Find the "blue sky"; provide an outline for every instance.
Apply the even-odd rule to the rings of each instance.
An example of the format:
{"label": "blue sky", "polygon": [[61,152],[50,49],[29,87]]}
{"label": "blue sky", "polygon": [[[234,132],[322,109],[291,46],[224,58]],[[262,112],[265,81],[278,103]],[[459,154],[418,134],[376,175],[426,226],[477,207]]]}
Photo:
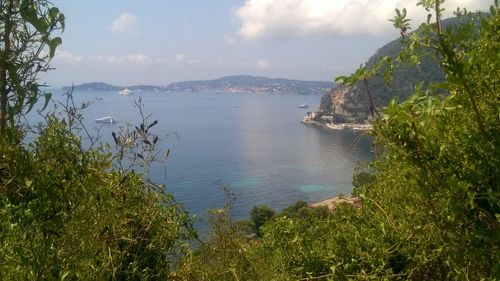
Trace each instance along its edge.
{"label": "blue sky", "polygon": [[[93,81],[102,81],[123,86],[141,84],[166,85],[171,82],[188,80],[213,79],[228,75],[245,74],[306,80],[332,80],[335,76],[350,73],[385,43],[398,37],[398,33],[387,19],[391,17],[395,8],[408,7],[410,19],[423,19],[426,12],[414,6],[416,1],[406,0],[191,0],[104,0],[53,0],[54,4],[67,16],[66,29],[62,35],[63,41],[52,64],[56,69],[41,77],[54,87]],[[446,6],[455,8],[458,4],[471,10],[486,9],[492,2],[484,0],[449,0]]]}

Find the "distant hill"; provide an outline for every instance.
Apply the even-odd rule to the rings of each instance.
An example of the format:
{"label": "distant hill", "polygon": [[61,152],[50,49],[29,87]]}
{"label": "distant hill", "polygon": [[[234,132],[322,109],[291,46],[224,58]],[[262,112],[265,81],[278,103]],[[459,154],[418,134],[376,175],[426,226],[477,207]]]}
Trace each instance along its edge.
{"label": "distant hill", "polygon": [[[375,106],[380,109],[387,105],[394,97],[401,101],[406,100],[413,92],[414,88],[418,82],[424,81],[423,87],[425,88],[430,84],[444,80],[444,74],[440,66],[430,55],[424,55],[419,67],[411,66],[402,66],[394,70],[393,80],[390,85],[386,86],[383,77],[383,71],[368,79],[368,83],[373,97]],[[369,102],[365,86],[362,82],[358,82],[349,87],[341,85],[333,89],[322,97],[320,105],[318,117],[332,115],[332,118],[335,123],[362,123],[370,118]],[[381,57],[386,56],[395,57],[401,51],[401,37],[385,45],[376,51],[374,55],[369,58],[366,64],[371,66],[378,62]],[[443,21],[444,26],[452,25],[465,19],[450,18]]]}
{"label": "distant hill", "polygon": [[72,87],[70,86],[64,87],[64,89],[69,89],[73,87],[73,89],[75,90],[96,91],[119,91],[123,89],[123,87],[116,86],[112,85],[102,82],[92,82],[88,83],[84,83],[72,86]]}
{"label": "distant hill", "polygon": [[[165,87],[150,85],[134,85],[125,87],[117,86],[102,82],[94,82],[78,84],[73,86],[74,90],[81,91],[120,91],[127,88],[132,91],[158,91],[195,92],[239,92],[262,93],[285,94],[323,94],[331,90],[335,85],[335,83],[326,81],[308,81],[294,80],[279,78],[276,79],[244,75],[237,75],[235,76],[229,76],[213,80],[188,81],[182,82],[175,82]],[[72,87],[64,87],[64,89],[68,89]]]}
{"label": "distant hill", "polygon": [[305,81],[276,78],[277,79],[244,75],[237,75],[235,76],[229,76],[213,80],[193,81],[178,82],[172,83],[166,88],[169,91],[196,92],[210,91],[221,92],[242,92],[261,93],[284,94],[323,94],[335,86],[334,82],[322,81]]}
{"label": "distant hill", "polygon": [[[165,91],[165,87],[149,85],[136,85],[124,87],[120,86],[117,86],[102,82],[91,82],[87,83],[84,83],[73,86],[74,90],[81,91],[120,91],[126,88],[132,91]],[[72,87],[68,86],[63,89],[69,89]]]}

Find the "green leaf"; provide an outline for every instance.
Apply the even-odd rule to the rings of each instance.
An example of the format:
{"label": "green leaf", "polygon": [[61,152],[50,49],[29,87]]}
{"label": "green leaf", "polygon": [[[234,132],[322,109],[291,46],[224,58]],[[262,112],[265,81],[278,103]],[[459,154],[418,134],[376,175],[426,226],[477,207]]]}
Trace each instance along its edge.
{"label": "green leaf", "polygon": [[49,47],[49,57],[52,58],[54,57],[55,53],[57,47],[62,44],[62,40],[60,37],[56,37],[52,39],[47,41],[47,43]]}
{"label": "green leaf", "polygon": [[66,280],[67,276],[68,277],[70,273],[71,272],[67,271],[66,272],[65,271],[61,277],[61,281]]}
{"label": "green leaf", "polygon": [[27,113],[28,113],[33,109],[34,105],[38,102],[38,98],[36,94],[34,95],[29,98],[28,104],[28,108],[26,112]]}
{"label": "green leaf", "polygon": [[45,110],[48,105],[49,101],[51,100],[52,94],[53,93],[44,93],[45,102],[43,108],[42,107],[41,111]]}
{"label": "green leaf", "polygon": [[57,7],[53,7],[48,10],[48,12],[49,18],[51,22],[52,22],[56,21],[59,17],[58,18],[59,13],[60,13],[58,8]]}
{"label": "green leaf", "polygon": [[[24,94],[23,98],[28,97],[28,103],[27,101],[28,108],[26,112],[27,113],[28,113],[32,110],[34,106],[38,101],[38,97],[39,89],[37,84],[35,83],[33,83],[29,85],[27,90]],[[20,106],[24,106],[24,104],[20,102]]]}
{"label": "green leaf", "polygon": [[23,0],[20,5],[20,13],[22,14],[29,9],[30,3],[30,1],[28,0]]}
{"label": "green leaf", "polygon": [[43,34],[47,34],[48,30],[48,25],[45,19],[41,18],[38,17],[36,9],[32,7],[28,9],[23,13],[21,15],[24,20],[32,25],[39,32]]}
{"label": "green leaf", "polygon": [[65,18],[64,14],[60,13],[59,16],[59,20],[58,18],[60,25],[61,23],[62,30],[66,29],[65,28]]}

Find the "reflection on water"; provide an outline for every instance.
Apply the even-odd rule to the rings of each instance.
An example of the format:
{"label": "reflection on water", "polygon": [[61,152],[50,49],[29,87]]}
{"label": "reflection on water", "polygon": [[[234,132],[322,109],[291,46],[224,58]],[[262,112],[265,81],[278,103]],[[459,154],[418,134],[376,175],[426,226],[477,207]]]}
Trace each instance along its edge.
{"label": "reflection on water", "polygon": [[[153,112],[152,120],[159,120],[159,125],[154,127],[155,133],[159,134],[163,146],[171,150],[166,168],[160,165],[152,167],[150,178],[167,186],[167,190],[175,195],[178,201],[183,203],[190,212],[203,215],[210,208],[223,206],[224,195],[220,185],[231,186],[239,195],[234,212],[237,217],[246,216],[253,205],[264,204],[280,209],[299,200],[315,201],[341,193],[346,194],[352,190],[352,174],[357,162],[370,159],[370,139],[365,137],[353,148],[361,132],[343,131],[333,131],[305,126],[299,122],[307,111],[297,107],[304,102],[316,109],[320,96],[284,96],[241,94],[177,93],[155,93],[141,92],[146,112]],[[88,128],[96,127],[94,119],[111,114],[119,123],[100,127],[104,141],[111,141],[111,133],[128,122],[135,124],[139,121],[138,110],[134,109],[133,100],[136,96],[121,96],[113,92],[76,92],[77,102],[103,98],[85,111]]]}

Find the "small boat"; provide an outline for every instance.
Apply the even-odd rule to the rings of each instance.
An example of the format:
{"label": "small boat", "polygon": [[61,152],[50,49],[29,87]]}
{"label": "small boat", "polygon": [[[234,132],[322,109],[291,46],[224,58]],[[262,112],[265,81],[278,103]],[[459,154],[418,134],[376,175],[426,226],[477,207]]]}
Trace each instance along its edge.
{"label": "small boat", "polygon": [[95,122],[98,123],[107,123],[112,124],[110,123],[114,123],[118,122],[112,117],[110,116],[107,116],[103,117],[95,119]]}
{"label": "small boat", "polygon": [[125,88],[125,89],[119,92],[118,94],[124,96],[133,95],[133,92],[127,88]]}
{"label": "small boat", "polygon": [[309,106],[308,105],[304,103],[304,104],[299,105],[299,108],[309,108]]}

